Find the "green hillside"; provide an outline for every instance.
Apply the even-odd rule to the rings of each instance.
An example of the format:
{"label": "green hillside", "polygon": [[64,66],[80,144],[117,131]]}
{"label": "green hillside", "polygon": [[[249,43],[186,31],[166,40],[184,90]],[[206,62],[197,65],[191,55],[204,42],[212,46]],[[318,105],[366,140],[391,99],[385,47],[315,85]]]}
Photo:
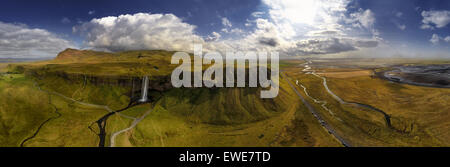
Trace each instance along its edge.
{"label": "green hillside", "polygon": [[[131,126],[134,119],[143,118],[140,122],[125,132],[115,136],[115,146],[336,146],[340,145],[319,123],[306,109],[284,80],[281,80],[279,96],[273,99],[260,99],[260,88],[172,88],[170,82],[170,73],[177,65],[170,65],[170,56],[175,52],[159,51],[134,51],[111,53],[67,49],[59,54],[54,60],[44,62],[13,64],[5,67],[10,75],[19,75],[25,84],[12,84],[18,81],[7,79],[1,79],[0,96],[17,97],[13,98],[2,98],[1,102],[16,105],[1,105],[0,119],[4,122],[1,141],[3,146],[18,146],[22,143],[26,146],[98,146],[100,129],[95,122],[112,111],[122,111],[107,118],[105,130],[105,146],[109,146],[113,133]],[[135,102],[140,97],[141,77],[149,75],[149,102],[142,104]],[[10,90],[23,89],[23,93],[12,96]],[[31,98],[27,96],[28,92],[42,95]],[[22,124],[5,124],[9,121],[18,121]],[[14,132],[3,132],[7,129],[18,129]],[[22,113],[23,117],[17,117],[16,111]],[[127,108],[131,101],[134,104]],[[10,118],[12,114],[18,118]],[[54,108],[59,112],[59,118]]]}

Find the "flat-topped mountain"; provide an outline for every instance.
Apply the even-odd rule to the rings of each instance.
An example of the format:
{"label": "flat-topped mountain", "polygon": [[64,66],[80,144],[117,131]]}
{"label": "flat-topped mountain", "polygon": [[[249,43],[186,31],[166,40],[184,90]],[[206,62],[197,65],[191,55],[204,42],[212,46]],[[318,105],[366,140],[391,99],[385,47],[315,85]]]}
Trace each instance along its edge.
{"label": "flat-topped mountain", "polygon": [[63,50],[65,51],[60,52],[54,60],[61,61],[81,61],[83,60],[95,58],[110,57],[114,55],[114,53],[101,52],[89,50],[80,50],[68,48],[69,49]]}

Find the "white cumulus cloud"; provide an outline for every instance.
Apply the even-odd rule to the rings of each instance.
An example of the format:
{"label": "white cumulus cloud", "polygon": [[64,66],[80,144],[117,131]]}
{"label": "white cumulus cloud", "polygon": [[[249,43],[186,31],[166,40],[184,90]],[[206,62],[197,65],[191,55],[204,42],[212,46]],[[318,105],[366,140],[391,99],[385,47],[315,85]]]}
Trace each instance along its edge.
{"label": "white cumulus cloud", "polygon": [[439,43],[440,39],[440,38],[437,34],[433,34],[431,39],[430,40],[431,43],[435,44],[435,45]]}
{"label": "white cumulus cloud", "polygon": [[46,30],[37,28],[30,28],[25,25],[21,24],[12,24],[8,23],[0,22],[0,57],[19,58],[31,58],[48,57],[52,57],[56,56],[59,52],[67,48],[71,48],[75,47],[72,42],[62,38],[57,35],[50,32]]}
{"label": "white cumulus cloud", "polygon": [[354,20],[357,25],[361,25],[363,27],[368,29],[373,28],[375,22],[375,18],[373,13],[370,9],[364,10],[360,9],[359,12],[354,13],[350,14],[351,18],[354,19]]}
{"label": "white cumulus cloud", "polygon": [[[300,1],[296,0],[263,0],[263,2],[268,8],[268,18],[258,18],[255,20],[256,26],[255,30],[241,40],[247,44],[239,46],[257,46],[254,50],[262,49],[275,50],[290,56],[300,55],[337,53],[351,51],[371,47],[375,47],[379,44],[378,32],[375,28],[375,14],[370,10],[359,10],[346,16],[347,11],[346,7],[350,1],[348,0],[304,0]],[[355,34],[354,31],[361,31],[357,34],[365,34],[373,37],[352,37],[346,34]],[[352,25],[360,25],[356,28]]]}
{"label": "white cumulus cloud", "polygon": [[202,38],[194,33],[195,26],[184,22],[179,18],[172,14],[162,14],[136,13],[117,16],[112,16],[93,19],[89,22],[84,23],[80,26],[74,27],[74,31],[85,35],[86,39],[84,44],[91,48],[99,50],[114,51],[150,49],[161,49],[168,50],[187,51],[191,50],[192,44],[194,42],[203,42]]}
{"label": "white cumulus cloud", "polygon": [[221,38],[221,34],[216,32],[212,32],[211,35],[207,35],[209,36],[205,39],[208,41],[216,41],[220,39]]}
{"label": "white cumulus cloud", "polygon": [[446,25],[450,23],[450,11],[444,10],[437,11],[435,10],[432,10],[428,11],[424,11],[421,13],[422,17],[423,17],[422,22],[423,23],[421,27],[423,29],[427,29],[442,28],[446,26]]}
{"label": "white cumulus cloud", "polygon": [[450,42],[450,36],[442,37],[437,34],[433,34],[431,39],[429,41],[435,45],[439,44],[441,40],[445,41],[446,42]]}
{"label": "white cumulus cloud", "polygon": [[227,18],[223,17],[222,20],[222,24],[226,27],[232,27],[232,24],[231,23]]}
{"label": "white cumulus cloud", "polygon": [[[270,0],[263,0],[263,4],[267,7],[264,11],[257,11],[252,14],[251,20],[246,21],[248,29],[235,28],[227,17],[220,17],[223,26],[221,30],[213,32],[205,37],[201,37],[195,33],[195,26],[184,22],[174,14],[157,14],[141,13],[107,17],[94,19],[74,28],[75,31],[84,34],[86,38],[85,45],[94,49],[114,51],[145,49],[157,49],[191,51],[193,42],[204,44],[203,48],[207,51],[216,51],[223,52],[228,50],[243,51],[279,51],[282,56],[290,56],[310,54],[324,54],[344,52],[376,47],[382,42],[378,32],[375,28],[376,21],[374,13],[368,9],[361,9],[353,13],[347,14],[347,6],[350,0]],[[350,36],[350,34],[358,34],[358,36]]]}

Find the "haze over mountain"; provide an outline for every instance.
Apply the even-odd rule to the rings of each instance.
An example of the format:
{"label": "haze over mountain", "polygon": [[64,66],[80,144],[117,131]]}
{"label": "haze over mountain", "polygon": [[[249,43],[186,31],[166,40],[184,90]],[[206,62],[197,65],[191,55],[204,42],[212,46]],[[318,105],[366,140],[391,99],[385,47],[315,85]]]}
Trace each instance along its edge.
{"label": "haze over mountain", "polygon": [[67,1],[55,3],[54,1],[33,2],[27,1],[4,1],[0,13],[0,57],[28,58],[45,57],[54,57],[59,52],[67,48],[88,49],[112,52],[130,50],[155,50],[153,49],[192,51],[192,43],[203,43],[206,50],[217,51],[236,50],[240,51],[255,50],[278,50],[282,56],[315,56],[324,55],[328,57],[392,57],[449,58],[450,35],[449,31],[450,15],[450,2],[434,0],[428,1],[410,1],[402,0],[393,2],[388,0],[375,1],[365,0],[301,0],[282,0],[210,1],[196,0],[179,2],[167,1],[136,1],[132,2],[114,1]]}

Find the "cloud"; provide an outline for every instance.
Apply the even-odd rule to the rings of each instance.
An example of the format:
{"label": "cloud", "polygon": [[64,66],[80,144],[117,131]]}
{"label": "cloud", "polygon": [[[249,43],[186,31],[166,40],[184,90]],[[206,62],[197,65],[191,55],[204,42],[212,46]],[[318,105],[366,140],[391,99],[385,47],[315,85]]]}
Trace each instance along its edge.
{"label": "cloud", "polygon": [[361,27],[368,29],[373,29],[376,20],[373,12],[369,9],[366,10],[360,9],[359,8],[358,12],[352,13],[350,15],[350,19],[347,20],[347,22],[352,23],[354,27],[358,27],[363,28]]}
{"label": "cloud", "polygon": [[25,25],[21,24],[12,24],[0,22],[0,57],[19,58],[29,58],[48,57],[52,57],[56,56],[59,52],[67,48],[71,48],[75,47],[73,43],[58,36],[48,31],[43,29],[33,28],[29,28]]}
{"label": "cloud", "polygon": [[232,27],[232,24],[231,23],[227,18],[223,17],[222,20],[222,24],[226,27]]}
{"label": "cloud", "polygon": [[397,21],[395,20],[391,21],[396,25],[397,28],[401,30],[405,30],[406,29],[406,25],[405,24],[401,24]]}
{"label": "cloud", "polygon": [[373,12],[372,13],[370,9],[365,10],[364,12],[360,13],[355,13],[359,15],[357,15],[358,20],[364,27],[370,29],[368,28],[373,28],[375,22],[375,18]]}
{"label": "cloud", "polygon": [[433,34],[431,40],[430,38],[430,42],[434,44],[435,45],[439,44],[440,38],[437,34]]}
{"label": "cloud", "polygon": [[435,45],[439,44],[441,40],[442,40],[449,43],[450,41],[450,36],[446,36],[445,38],[440,36],[436,34],[433,34],[431,40],[430,38],[430,42],[434,44]]}
{"label": "cloud", "polygon": [[[256,12],[252,14],[254,20],[247,20],[245,29],[234,28],[231,22],[225,17],[220,18],[223,26],[221,30],[210,34],[203,38],[194,32],[195,26],[184,22],[174,14],[157,14],[141,13],[107,17],[95,19],[74,28],[74,32],[79,32],[86,37],[84,44],[88,47],[100,50],[116,51],[144,49],[157,49],[190,51],[193,43],[202,43],[205,51],[215,51],[224,52],[228,50],[245,51],[279,51],[282,56],[290,56],[312,54],[325,54],[345,52],[368,48],[377,47],[381,42],[378,31],[374,28],[376,23],[375,14],[370,10],[359,9],[358,11],[348,14],[346,7],[350,0],[304,0],[300,1],[294,0],[262,0],[267,10]],[[348,34],[358,34],[358,36],[352,36]],[[221,37],[226,32],[226,38]]]}
{"label": "cloud", "polygon": [[444,38],[444,41],[449,42],[450,42],[450,36],[448,36]]}
{"label": "cloud", "polygon": [[95,14],[95,11],[93,9],[92,11],[88,11],[88,14],[91,15]]}
{"label": "cloud", "polygon": [[280,33],[279,36],[288,40],[295,39],[313,30],[331,30],[329,29],[337,30],[342,28],[339,22],[341,15],[345,14],[348,1],[346,0],[335,0],[331,1],[325,0],[300,0],[302,1],[294,0],[263,0],[264,5],[268,8],[267,12],[270,21],[275,25]]}
{"label": "cloud", "polygon": [[297,47],[293,50],[307,55],[310,54],[331,54],[358,50],[362,48],[373,48],[378,46],[378,41],[372,40],[363,40],[348,38],[318,38],[314,39],[311,39],[299,41],[296,45]]}
{"label": "cloud", "polygon": [[422,17],[423,17],[422,22],[423,23],[421,27],[423,29],[427,29],[442,28],[446,26],[446,25],[450,23],[450,11],[445,10],[437,11],[433,10],[429,10],[431,11],[424,11],[421,13]]}
{"label": "cloud", "polygon": [[396,25],[398,29],[399,28],[401,30],[405,30],[406,29],[406,25],[402,24],[398,24]]}
{"label": "cloud", "polygon": [[[204,48],[211,50],[222,52],[228,50],[253,51],[277,51],[284,56],[331,54],[353,51],[362,49],[378,47],[380,38],[377,38],[378,32],[374,27],[375,21],[375,15],[372,11],[360,9],[355,13],[346,16],[346,7],[349,1],[343,0],[328,1],[324,0],[304,0],[300,1],[294,0],[262,0],[269,10],[263,12],[267,14],[267,18],[262,17],[257,17],[253,20],[247,20],[247,23],[251,23],[253,29],[248,30],[239,35],[232,38],[210,41],[207,42]],[[350,36],[346,34],[360,34],[373,36],[373,38]],[[231,32],[230,28],[225,27],[221,31],[227,33]],[[359,24],[361,27],[354,27],[353,24]],[[345,24],[348,20],[351,24]],[[223,19],[223,23],[228,22]]]}
{"label": "cloud", "polygon": [[352,43],[345,42],[337,38],[329,38],[327,39],[314,39],[301,41],[297,43],[297,51],[301,52],[305,54],[327,54],[344,52],[357,50],[358,49],[351,44]]}
{"label": "cloud", "polygon": [[[331,1],[325,0],[263,0],[263,3],[267,6],[268,10],[266,11],[268,18],[258,18],[255,20],[256,26],[255,30],[248,35],[243,41],[247,41],[258,40],[257,44],[252,43],[252,45],[261,45],[260,48],[277,50],[290,56],[314,54],[324,54],[337,53],[357,50],[372,47],[377,47],[381,39],[375,26],[376,21],[374,13],[370,9],[365,10],[361,9],[355,12],[348,14],[346,8],[350,1],[348,0],[335,0]],[[363,34],[360,36],[350,36],[347,34]],[[372,38],[362,37],[365,36],[372,36]]]}
{"label": "cloud", "polygon": [[[244,32],[245,31],[239,28],[231,28],[233,27],[232,24],[227,18],[224,17],[220,20],[222,20],[222,25],[225,27],[221,29],[222,32],[230,34],[238,35],[242,35]],[[249,26],[251,25],[247,25],[245,26]]]}
{"label": "cloud", "polygon": [[318,30],[316,31],[311,31],[306,34],[306,36],[313,37],[336,37],[342,36],[346,35],[341,32],[336,30]]}
{"label": "cloud", "polygon": [[182,51],[190,51],[193,42],[204,42],[202,38],[194,33],[195,26],[184,22],[179,18],[172,14],[161,14],[138,13],[131,15],[129,14],[117,16],[112,16],[93,19],[89,22],[85,23],[80,26],[74,27],[74,31],[83,34],[86,38],[84,44],[88,47],[98,50],[115,51],[131,50],[150,49],[158,49]]}
{"label": "cloud", "polygon": [[419,27],[422,29],[429,29],[433,30],[435,28],[432,26],[427,24],[423,24]]}
{"label": "cloud", "polygon": [[378,46],[379,42],[374,40],[359,40],[355,41],[355,46],[362,48],[373,48]]}
{"label": "cloud", "polygon": [[263,12],[253,12],[251,15],[256,18],[258,18],[263,17],[261,16],[265,13]]}
{"label": "cloud", "polygon": [[212,32],[211,35],[207,35],[209,36],[205,39],[208,41],[218,41],[221,37],[221,35],[220,34],[216,32]]}
{"label": "cloud", "polygon": [[270,38],[260,37],[262,38],[258,38],[260,39],[258,40],[260,44],[262,44],[274,47],[278,45],[278,42],[276,38]]}
{"label": "cloud", "polygon": [[398,12],[394,15],[396,15],[396,17],[400,18],[404,15],[403,14],[402,12]]}
{"label": "cloud", "polygon": [[66,24],[71,23],[71,20],[69,18],[65,17],[64,16],[61,20],[61,23]]}

